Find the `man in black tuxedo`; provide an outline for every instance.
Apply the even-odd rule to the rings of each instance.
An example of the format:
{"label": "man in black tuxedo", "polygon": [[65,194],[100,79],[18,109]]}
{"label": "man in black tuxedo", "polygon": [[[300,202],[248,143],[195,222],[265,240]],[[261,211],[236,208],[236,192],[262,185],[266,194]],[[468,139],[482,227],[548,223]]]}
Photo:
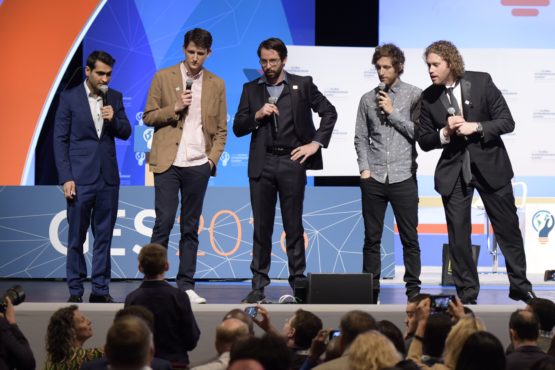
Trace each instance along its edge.
{"label": "man in black tuxedo", "polygon": [[423,92],[419,145],[424,151],[443,149],[435,171],[435,189],[442,195],[448,229],[449,244],[453,270],[453,276],[458,295],[464,304],[475,304],[479,291],[478,271],[471,254],[471,205],[474,189],[478,190],[494,229],[496,237],[505,258],[510,285],[509,297],[515,300],[522,300],[526,302],[535,297],[530,282],[526,276],[526,262],[522,236],[520,231],[512,186],[513,170],[501,136],[514,130],[515,124],[510,111],[500,91],[487,73],[465,71],[463,59],[456,47],[449,41],[436,41],[424,51],[432,84]]}
{"label": "man in black tuxedo", "polygon": [[[289,282],[292,288],[297,284],[305,284],[306,280],[304,273],[306,265],[302,218],[307,169],[317,170],[323,168],[321,148],[328,146],[337,117],[336,109],[315,86],[311,77],[294,75],[283,71],[287,58],[287,48],[280,39],[271,38],[262,42],[258,49],[258,54],[264,74],[259,78],[244,85],[238,109],[234,119],[233,130],[237,138],[251,133],[248,169],[254,223],[252,273],[252,290],[242,302],[253,303],[264,300],[264,289],[270,282],[268,274],[270,269],[272,240],[277,195],[279,195],[283,224],[286,235],[286,246],[289,270]],[[315,128],[312,118],[312,111],[318,113],[321,118],[319,129]]]}

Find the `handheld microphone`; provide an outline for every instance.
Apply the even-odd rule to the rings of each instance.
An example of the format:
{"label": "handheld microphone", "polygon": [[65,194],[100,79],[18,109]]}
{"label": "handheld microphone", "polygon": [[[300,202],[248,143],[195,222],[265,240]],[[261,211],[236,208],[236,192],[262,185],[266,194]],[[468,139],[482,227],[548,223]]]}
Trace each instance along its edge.
{"label": "handheld microphone", "polygon": [[[455,116],[456,115],[456,111],[454,107],[452,106],[451,106],[447,109],[447,113],[451,116]],[[463,136],[465,141],[468,141],[468,137],[467,136]]]}
{"label": "handheld microphone", "polygon": [[[380,92],[382,91],[386,92],[388,91],[387,86],[384,82],[380,82],[378,86],[378,88]],[[380,113],[381,115],[385,115],[385,111],[384,113],[383,109],[380,109]],[[379,101],[380,94],[378,93],[376,97]]]}
{"label": "handheld microphone", "polygon": [[[276,114],[274,113],[273,115],[272,113],[274,133],[277,135],[278,131],[278,122]],[[276,105],[277,101],[278,101],[278,97],[274,96],[270,96],[268,100],[268,103],[275,105]]]}
{"label": "handheld microphone", "polygon": [[193,81],[192,79],[187,79],[186,82],[186,91],[190,91],[192,87]]}
{"label": "handheld microphone", "polygon": [[108,105],[107,100],[108,85],[99,85],[98,88],[100,92],[102,98],[103,104],[103,106],[107,106]]}

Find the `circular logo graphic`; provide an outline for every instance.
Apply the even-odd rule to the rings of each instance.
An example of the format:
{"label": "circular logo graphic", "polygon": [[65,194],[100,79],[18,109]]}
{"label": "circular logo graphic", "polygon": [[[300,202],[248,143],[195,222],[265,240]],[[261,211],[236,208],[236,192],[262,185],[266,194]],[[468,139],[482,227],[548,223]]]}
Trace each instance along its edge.
{"label": "circular logo graphic", "polygon": [[549,211],[545,210],[540,210],[535,213],[532,218],[532,225],[534,229],[540,237],[547,237],[553,228],[555,224],[555,217]]}

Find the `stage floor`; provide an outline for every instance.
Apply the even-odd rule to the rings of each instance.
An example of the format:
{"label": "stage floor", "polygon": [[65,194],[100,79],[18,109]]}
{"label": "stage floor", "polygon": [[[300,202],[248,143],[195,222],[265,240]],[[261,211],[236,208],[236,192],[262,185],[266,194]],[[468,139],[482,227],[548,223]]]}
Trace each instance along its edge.
{"label": "stage floor", "polygon": [[[63,280],[45,280],[7,279],[0,279],[0,293],[4,292],[10,287],[16,284],[22,285],[26,294],[26,302],[65,302],[69,295],[66,284]],[[199,281],[196,285],[196,292],[203,297],[211,304],[237,304],[249,293],[251,286],[250,280],[240,281]],[[499,305],[515,304],[508,296],[508,279],[506,273],[491,274],[491,268],[480,268],[481,291],[478,300],[478,304]],[[380,304],[406,304],[404,285],[402,279],[404,271],[403,267],[397,267],[394,279],[385,279],[381,281]],[[455,294],[455,287],[444,287],[440,285],[441,277],[441,269],[437,267],[423,267],[421,276],[422,286],[422,292],[433,294]],[[118,280],[112,282],[110,286],[110,293],[117,302],[123,302],[127,294],[138,287],[141,282],[140,280]],[[555,300],[555,282],[544,282],[542,275],[529,273],[528,277],[534,286],[537,296]],[[272,280],[271,284],[266,290],[266,296],[269,301],[277,303],[281,296],[293,294],[286,280]],[[90,291],[90,283],[86,283],[84,298],[87,302]]]}

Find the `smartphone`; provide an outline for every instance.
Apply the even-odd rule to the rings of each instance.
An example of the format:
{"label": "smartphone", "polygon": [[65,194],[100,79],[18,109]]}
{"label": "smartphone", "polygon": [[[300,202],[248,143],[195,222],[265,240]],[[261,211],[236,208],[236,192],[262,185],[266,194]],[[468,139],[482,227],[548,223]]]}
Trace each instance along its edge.
{"label": "smartphone", "polygon": [[330,341],[336,337],[340,336],[341,333],[340,330],[331,330],[329,333],[329,339]]}
{"label": "smartphone", "polygon": [[245,313],[252,318],[254,318],[257,316],[258,312],[258,308],[255,306],[249,306],[244,309]]}
{"label": "smartphone", "polygon": [[449,302],[456,300],[454,295],[432,295],[430,296],[431,302],[430,308],[432,312],[442,312],[446,311],[449,307]]}

